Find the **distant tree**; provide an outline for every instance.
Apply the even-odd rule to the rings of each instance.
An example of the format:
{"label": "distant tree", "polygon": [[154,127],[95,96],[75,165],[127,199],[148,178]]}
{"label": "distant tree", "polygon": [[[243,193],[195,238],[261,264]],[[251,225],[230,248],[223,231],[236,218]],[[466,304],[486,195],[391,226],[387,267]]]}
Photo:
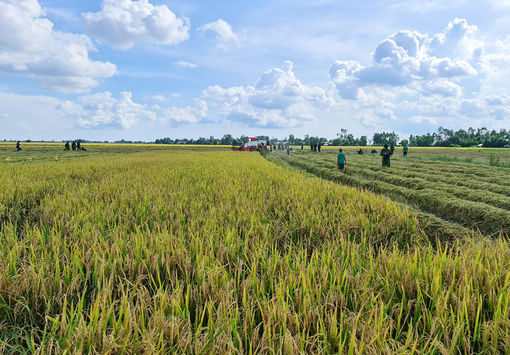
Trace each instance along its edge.
{"label": "distant tree", "polygon": [[367,136],[361,136],[359,139],[359,146],[367,146]]}
{"label": "distant tree", "polygon": [[417,136],[410,135],[409,142],[410,145],[415,146],[430,146],[434,145],[435,137],[435,136],[429,133],[425,134],[427,135]]}
{"label": "distant tree", "polygon": [[376,145],[386,145],[384,144],[391,145],[396,145],[399,139],[398,135],[394,132],[384,132],[380,133],[374,133],[373,138],[373,144]]}
{"label": "distant tree", "polygon": [[233,139],[232,135],[228,134],[224,134],[220,141],[220,144],[225,145],[232,145],[233,143]]}

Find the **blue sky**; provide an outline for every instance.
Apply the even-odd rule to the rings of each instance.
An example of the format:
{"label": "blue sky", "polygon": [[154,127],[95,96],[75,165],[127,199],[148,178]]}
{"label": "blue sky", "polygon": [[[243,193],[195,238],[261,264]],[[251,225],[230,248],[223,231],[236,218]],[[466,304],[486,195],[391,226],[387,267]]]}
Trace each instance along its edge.
{"label": "blue sky", "polygon": [[402,137],[432,131],[441,125],[450,128],[487,127],[493,129],[510,128],[510,0],[470,1],[461,0],[441,1],[332,1],[328,0],[260,1],[217,1],[111,0],[89,1],[52,0],[0,0],[0,139],[62,139],[79,138],[109,140],[121,139],[148,140],[164,137],[194,137],[225,134],[285,136],[310,134],[331,137],[344,128],[357,135],[370,135],[375,131],[394,130]]}

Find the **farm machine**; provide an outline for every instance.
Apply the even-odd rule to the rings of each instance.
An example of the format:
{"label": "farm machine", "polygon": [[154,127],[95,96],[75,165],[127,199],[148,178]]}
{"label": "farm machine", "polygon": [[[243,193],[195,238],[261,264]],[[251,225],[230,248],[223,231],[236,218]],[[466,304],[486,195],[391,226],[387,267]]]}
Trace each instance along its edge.
{"label": "farm machine", "polygon": [[233,147],[234,152],[235,151],[257,151],[260,149],[271,149],[269,148],[268,147],[268,142],[264,140],[262,140],[256,137],[251,137],[253,138],[249,138],[249,141],[238,147]]}

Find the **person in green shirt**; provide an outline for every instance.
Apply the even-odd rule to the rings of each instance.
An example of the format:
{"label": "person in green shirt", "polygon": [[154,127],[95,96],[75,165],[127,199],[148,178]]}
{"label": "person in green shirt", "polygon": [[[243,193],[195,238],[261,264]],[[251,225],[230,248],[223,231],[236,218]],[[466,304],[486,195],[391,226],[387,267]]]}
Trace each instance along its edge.
{"label": "person in green shirt", "polygon": [[346,158],[345,152],[344,154],[342,150],[343,149],[339,149],[339,152],[337,156],[337,161],[338,169],[343,170],[345,170]]}
{"label": "person in green shirt", "polygon": [[388,145],[384,145],[384,148],[381,150],[380,155],[381,157],[382,155],[382,166],[385,167],[390,167],[390,160],[392,153],[390,149],[388,149]]}
{"label": "person in green shirt", "polygon": [[408,147],[409,146],[405,145],[403,147],[403,155],[406,156],[407,156],[408,152]]}

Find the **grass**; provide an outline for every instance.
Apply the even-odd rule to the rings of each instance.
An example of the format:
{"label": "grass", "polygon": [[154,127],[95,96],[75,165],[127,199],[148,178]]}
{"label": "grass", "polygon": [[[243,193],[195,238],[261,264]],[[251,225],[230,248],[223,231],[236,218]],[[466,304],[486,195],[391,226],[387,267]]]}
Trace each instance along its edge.
{"label": "grass", "polygon": [[383,197],[313,177],[273,164],[255,153],[165,150],[125,154],[108,152],[105,147],[102,155],[56,161],[1,165],[0,176],[5,186],[0,193],[0,347],[4,352],[39,353],[89,352],[110,353],[443,353],[505,352],[510,346],[510,246],[506,239],[491,239],[475,234],[448,243],[430,244],[419,213]]}

